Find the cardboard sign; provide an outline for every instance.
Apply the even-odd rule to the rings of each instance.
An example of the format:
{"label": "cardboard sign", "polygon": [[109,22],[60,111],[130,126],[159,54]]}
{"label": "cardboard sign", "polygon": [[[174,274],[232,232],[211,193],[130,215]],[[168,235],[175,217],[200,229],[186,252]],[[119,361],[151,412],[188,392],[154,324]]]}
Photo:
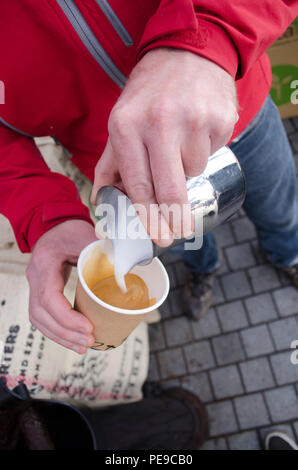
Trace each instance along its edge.
{"label": "cardboard sign", "polygon": [[282,118],[290,118],[298,115],[298,17],[292,24],[291,24],[283,35],[269,48],[268,53],[272,67],[272,84],[270,93],[276,105],[278,106],[280,114]]}

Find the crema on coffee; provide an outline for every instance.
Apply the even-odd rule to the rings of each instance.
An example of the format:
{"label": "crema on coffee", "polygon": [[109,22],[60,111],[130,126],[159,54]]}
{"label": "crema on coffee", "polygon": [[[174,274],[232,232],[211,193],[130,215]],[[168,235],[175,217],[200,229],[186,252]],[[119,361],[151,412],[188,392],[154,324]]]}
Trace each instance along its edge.
{"label": "crema on coffee", "polygon": [[109,260],[106,254],[99,249],[98,249],[93,254],[92,259],[86,262],[83,272],[83,276],[90,290],[100,299],[106,303],[113,306],[124,309],[131,310],[143,309],[152,306],[156,301],[156,299],[150,299],[147,286],[143,279],[135,274],[129,273],[125,275],[125,280],[126,290],[124,291],[121,289],[116,281],[114,274],[114,266]]}

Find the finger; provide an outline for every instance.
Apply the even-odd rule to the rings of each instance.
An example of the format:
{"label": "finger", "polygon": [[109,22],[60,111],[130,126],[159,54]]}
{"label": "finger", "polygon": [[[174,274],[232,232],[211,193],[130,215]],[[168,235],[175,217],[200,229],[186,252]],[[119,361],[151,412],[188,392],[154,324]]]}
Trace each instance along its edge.
{"label": "finger", "polygon": [[89,320],[82,314],[73,309],[71,303],[66,298],[63,293],[64,289],[64,266],[50,265],[47,271],[45,268],[40,274],[38,285],[35,282],[30,284],[32,298],[38,304],[50,315],[53,317],[58,324],[67,329],[79,332],[83,332],[87,335],[91,334],[93,330],[93,326]]}
{"label": "finger", "polygon": [[212,154],[228,143],[233,133],[235,125],[239,118],[235,105],[230,104],[229,108],[227,108],[225,113],[223,113],[215,119],[212,120],[212,124],[209,129],[211,145],[210,150]]}
{"label": "finger", "polygon": [[86,335],[77,332],[63,327],[45,310],[41,306],[37,304],[36,299],[33,299],[30,305],[30,319],[31,323],[39,329],[45,334],[52,339],[55,337],[58,342],[63,345],[66,343],[74,345],[80,348],[85,348],[91,347],[94,343],[94,337],[91,335],[86,336]]}
{"label": "finger", "polygon": [[[142,223],[152,239],[158,244],[163,246],[167,246],[171,244],[173,240],[173,235],[169,228],[167,222],[159,210],[155,195],[147,149],[139,139],[137,135],[131,135],[129,139],[117,139],[117,142],[112,141],[113,150],[117,157],[118,166],[120,175],[127,194],[133,204],[137,204],[136,209]],[[127,155],[129,155],[129,166],[127,163]]]}
{"label": "finger", "polygon": [[185,174],[188,177],[193,177],[201,175],[204,171],[207,165],[208,159],[211,154],[211,143],[209,135],[206,133],[203,134],[195,132],[190,132],[187,137],[181,149],[183,165]]}
{"label": "finger", "polygon": [[118,182],[119,184],[119,174],[117,165],[114,156],[113,150],[111,146],[110,140],[108,140],[106,147],[95,168],[94,178],[94,182],[91,194],[90,200],[93,205],[96,205],[96,197],[99,189],[104,186],[109,185],[113,185]]}
{"label": "finger", "polygon": [[150,162],[156,197],[161,211],[172,231],[178,238],[189,236],[192,232],[193,224],[190,207],[188,200],[186,184],[186,179],[183,166],[181,152],[177,145],[169,138],[162,143],[162,139],[156,140],[151,140],[148,149],[150,156]]}
{"label": "finger", "polygon": [[34,325],[43,335],[64,347],[65,347],[74,351],[78,353],[79,354],[85,354],[87,350],[87,348],[81,345],[70,342],[58,336],[54,333],[46,328],[43,323],[37,320],[35,320]]}
{"label": "finger", "polygon": [[139,204],[135,203],[133,205],[140,219],[151,239],[157,244],[164,247],[169,246],[173,241],[173,234],[169,227],[169,226],[162,214],[157,203]]}

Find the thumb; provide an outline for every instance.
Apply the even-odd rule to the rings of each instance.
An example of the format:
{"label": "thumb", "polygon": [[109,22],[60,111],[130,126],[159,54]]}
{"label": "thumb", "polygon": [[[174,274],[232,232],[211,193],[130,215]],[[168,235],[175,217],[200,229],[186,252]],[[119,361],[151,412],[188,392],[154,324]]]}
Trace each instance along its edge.
{"label": "thumb", "polygon": [[93,205],[96,205],[96,197],[99,189],[104,186],[109,185],[115,185],[119,180],[119,174],[115,159],[113,150],[109,140],[108,141],[106,147],[95,168],[94,181],[92,190],[90,200]]}

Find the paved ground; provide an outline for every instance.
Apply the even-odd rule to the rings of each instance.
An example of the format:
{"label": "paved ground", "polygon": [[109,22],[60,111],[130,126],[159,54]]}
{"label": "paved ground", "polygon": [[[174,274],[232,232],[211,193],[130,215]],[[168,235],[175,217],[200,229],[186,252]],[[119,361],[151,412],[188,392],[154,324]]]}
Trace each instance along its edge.
{"label": "paved ground", "polygon": [[[220,247],[222,263],[216,285],[213,305],[205,318],[198,322],[193,322],[183,316],[180,298],[181,289],[185,281],[186,271],[183,264],[176,258],[167,254],[164,259],[171,281],[171,290],[167,301],[161,309],[162,322],[150,326],[151,355],[149,377],[150,382],[159,383],[164,387],[180,384],[196,393],[205,404],[209,418],[209,437],[202,449],[259,449],[262,445],[264,434],[270,429],[283,429],[298,440],[298,365],[293,365],[290,360],[292,351],[289,346],[293,340],[298,340],[298,291],[288,285],[288,281],[264,260],[259,250],[254,227],[242,210],[228,222],[217,229],[215,233]],[[293,149],[298,170],[298,117],[284,121]]]}

